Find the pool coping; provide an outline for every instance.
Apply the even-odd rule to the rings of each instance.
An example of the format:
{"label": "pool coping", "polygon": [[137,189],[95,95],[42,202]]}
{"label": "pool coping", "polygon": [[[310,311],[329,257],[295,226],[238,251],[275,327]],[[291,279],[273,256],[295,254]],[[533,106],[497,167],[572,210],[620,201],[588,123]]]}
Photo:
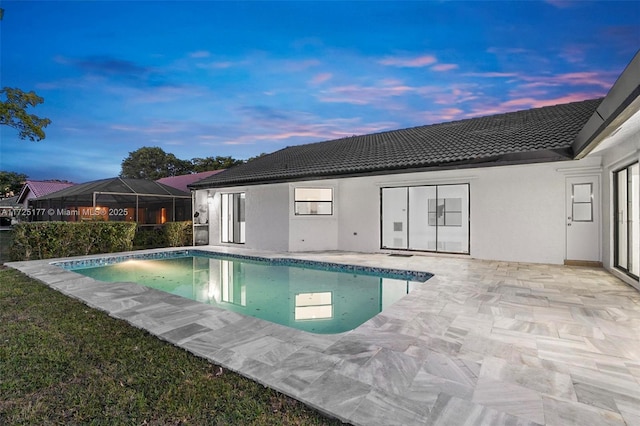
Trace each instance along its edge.
{"label": "pool coping", "polygon": [[[100,258],[124,259],[184,250],[194,250],[193,246],[125,252],[107,255],[94,255],[5,263],[9,267],[16,269],[66,295],[80,300],[93,308],[101,310],[138,328],[144,329],[159,338],[223,367],[296,399],[328,416],[346,423],[359,424],[350,416],[364,397],[377,387],[355,380],[340,380],[339,390],[323,382],[332,378],[334,367],[346,361],[358,366],[383,348],[363,342],[359,343],[346,342],[345,338],[369,328],[384,320],[382,316],[401,309],[395,305],[417,293],[420,286],[380,313],[353,330],[332,334],[315,334],[226,310],[130,282],[109,283],[96,280],[63,268],[58,264],[66,262],[84,262]],[[200,246],[197,250],[230,256],[304,262],[304,255],[272,253],[222,247]],[[432,282],[437,278],[427,271],[415,271],[429,274],[430,278],[423,285]],[[336,265],[357,266],[350,263],[331,263]],[[345,342],[334,350],[329,349],[341,342]]]}
{"label": "pool coping", "polygon": [[416,271],[338,263],[326,262],[296,258],[278,257],[266,257],[251,255],[231,253],[227,253],[220,251],[193,249],[170,249],[165,251],[144,253],[137,252],[115,255],[83,257],[79,259],[73,258],[65,260],[49,262],[53,265],[72,271],[88,268],[113,265],[129,260],[155,260],[172,259],[194,255],[201,255],[213,257],[221,257],[259,262],[267,262],[274,265],[293,266],[302,268],[306,267],[319,270],[378,276],[389,278],[424,283],[434,275],[424,271]]}

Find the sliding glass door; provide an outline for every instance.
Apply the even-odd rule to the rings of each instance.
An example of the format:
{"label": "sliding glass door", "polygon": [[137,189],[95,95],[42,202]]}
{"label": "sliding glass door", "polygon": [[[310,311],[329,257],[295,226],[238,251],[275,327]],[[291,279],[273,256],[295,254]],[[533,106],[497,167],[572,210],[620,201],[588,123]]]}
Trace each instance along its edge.
{"label": "sliding glass door", "polygon": [[428,251],[460,253],[469,253],[469,185],[464,183],[459,185],[439,185],[387,188],[381,189],[382,205],[382,248],[389,248]]}
{"label": "sliding glass door", "polygon": [[640,275],[640,199],[639,164],[636,163],[614,173],[614,200],[616,217],[615,222],[614,262],[616,267],[636,278]]}
{"label": "sliding glass door", "polygon": [[221,242],[234,243],[245,243],[245,193],[226,193],[221,195]]}

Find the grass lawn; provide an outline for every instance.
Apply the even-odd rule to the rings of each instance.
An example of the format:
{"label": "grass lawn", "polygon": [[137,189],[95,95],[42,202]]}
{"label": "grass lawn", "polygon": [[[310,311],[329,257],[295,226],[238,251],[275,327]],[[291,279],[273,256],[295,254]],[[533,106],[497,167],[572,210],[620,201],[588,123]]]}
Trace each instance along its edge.
{"label": "grass lawn", "polygon": [[325,417],[301,403],[210,363],[107,314],[89,307],[11,269],[0,267],[0,424],[66,424],[243,425],[332,425],[341,423]]}
{"label": "grass lawn", "polygon": [[9,261],[9,249],[11,237],[11,232],[7,230],[0,230],[0,266],[4,262]]}

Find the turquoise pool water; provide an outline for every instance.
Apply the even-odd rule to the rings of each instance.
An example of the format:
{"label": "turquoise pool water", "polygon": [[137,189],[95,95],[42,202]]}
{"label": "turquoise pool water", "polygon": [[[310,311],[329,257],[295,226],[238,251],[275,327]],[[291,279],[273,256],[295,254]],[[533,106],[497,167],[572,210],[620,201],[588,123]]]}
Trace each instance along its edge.
{"label": "turquoise pool water", "polygon": [[184,252],[172,258],[156,259],[141,259],[133,257],[104,266],[69,264],[60,266],[101,281],[114,282],[133,282],[228,310],[313,333],[337,333],[354,329],[405,295],[431,275],[429,274],[405,277],[407,271],[393,271],[357,267],[356,272],[349,266],[300,261],[272,260],[219,256],[193,250]]}

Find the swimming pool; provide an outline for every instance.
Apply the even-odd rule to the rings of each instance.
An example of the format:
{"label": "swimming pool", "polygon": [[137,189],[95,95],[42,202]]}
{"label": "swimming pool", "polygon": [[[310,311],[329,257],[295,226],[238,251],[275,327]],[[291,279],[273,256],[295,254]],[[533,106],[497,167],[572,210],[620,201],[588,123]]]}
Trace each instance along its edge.
{"label": "swimming pool", "polygon": [[346,265],[291,259],[271,259],[237,255],[229,255],[196,250],[181,250],[140,255],[117,256],[95,259],[58,262],[54,264],[100,281],[115,282],[132,282],[239,313],[310,332],[323,334],[338,333],[354,329],[383,310],[432,276],[428,273]]}

